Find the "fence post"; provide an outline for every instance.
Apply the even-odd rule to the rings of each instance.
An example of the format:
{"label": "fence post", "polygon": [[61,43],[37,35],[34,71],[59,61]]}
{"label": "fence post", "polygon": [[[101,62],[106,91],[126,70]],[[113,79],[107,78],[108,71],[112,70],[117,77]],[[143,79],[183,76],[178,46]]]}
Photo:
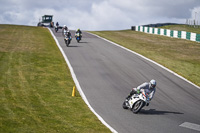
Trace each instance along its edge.
{"label": "fence post", "polygon": [[200,42],[200,34],[196,34],[196,41],[199,42]]}
{"label": "fence post", "polygon": [[170,33],[170,37],[173,37],[173,30],[171,30]]}
{"label": "fence post", "polygon": [[191,33],[190,32],[186,32],[186,39],[189,40],[190,40]]}
{"label": "fence post", "polygon": [[72,96],[74,97],[76,94],[76,87],[75,86],[73,87]]}

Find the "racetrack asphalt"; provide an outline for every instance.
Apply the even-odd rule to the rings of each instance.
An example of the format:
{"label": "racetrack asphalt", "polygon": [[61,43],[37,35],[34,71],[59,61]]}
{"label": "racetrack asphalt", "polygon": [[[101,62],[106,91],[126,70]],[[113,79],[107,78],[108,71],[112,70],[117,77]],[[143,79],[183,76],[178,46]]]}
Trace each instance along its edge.
{"label": "racetrack asphalt", "polygon": [[[83,38],[78,44],[74,36],[75,31],[71,31],[73,38],[71,44],[66,48],[61,31],[60,29],[56,34],[52,28],[53,32],[69,60],[73,68],[82,89],[87,99],[94,110],[113,128],[120,133],[138,133],[136,132],[145,133],[188,133],[199,132],[198,127],[200,124],[200,89],[192,85],[187,82],[155,64],[143,58],[104,40],[86,32],[83,32]],[[125,98],[129,93],[132,88],[136,87],[142,83],[149,81],[154,78],[157,82],[157,90],[153,99],[148,107],[144,107],[139,114],[134,114],[129,110],[125,110],[122,108],[122,104]],[[197,124],[197,128],[191,129],[191,124],[188,128],[181,126],[179,126],[185,122]]]}

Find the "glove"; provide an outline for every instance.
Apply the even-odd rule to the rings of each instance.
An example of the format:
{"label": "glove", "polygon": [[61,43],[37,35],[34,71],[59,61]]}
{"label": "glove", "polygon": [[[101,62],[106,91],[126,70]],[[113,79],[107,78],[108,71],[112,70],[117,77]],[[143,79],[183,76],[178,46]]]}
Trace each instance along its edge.
{"label": "glove", "polygon": [[140,90],[137,90],[138,95],[140,92]]}

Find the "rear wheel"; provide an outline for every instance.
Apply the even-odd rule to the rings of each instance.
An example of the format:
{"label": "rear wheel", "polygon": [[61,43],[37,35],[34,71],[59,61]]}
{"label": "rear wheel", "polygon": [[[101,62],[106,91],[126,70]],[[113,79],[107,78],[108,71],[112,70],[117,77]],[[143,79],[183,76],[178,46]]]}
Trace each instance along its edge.
{"label": "rear wheel", "polygon": [[138,101],[134,104],[132,108],[132,112],[136,114],[142,109],[144,102],[141,100]]}

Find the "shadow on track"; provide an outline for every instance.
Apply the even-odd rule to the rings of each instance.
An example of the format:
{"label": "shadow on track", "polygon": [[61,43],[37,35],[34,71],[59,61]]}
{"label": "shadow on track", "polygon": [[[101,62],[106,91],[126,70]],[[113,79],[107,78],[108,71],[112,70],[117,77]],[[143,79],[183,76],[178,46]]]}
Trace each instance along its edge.
{"label": "shadow on track", "polygon": [[78,42],[81,43],[90,43],[88,42]]}
{"label": "shadow on track", "polygon": [[173,114],[185,114],[183,113],[178,112],[164,111],[159,111],[155,109],[150,109],[148,110],[142,110],[138,113],[140,114],[147,115],[160,115]]}
{"label": "shadow on track", "polygon": [[76,46],[78,45],[72,46],[74,45],[70,45],[67,47],[83,47],[81,46]]}

